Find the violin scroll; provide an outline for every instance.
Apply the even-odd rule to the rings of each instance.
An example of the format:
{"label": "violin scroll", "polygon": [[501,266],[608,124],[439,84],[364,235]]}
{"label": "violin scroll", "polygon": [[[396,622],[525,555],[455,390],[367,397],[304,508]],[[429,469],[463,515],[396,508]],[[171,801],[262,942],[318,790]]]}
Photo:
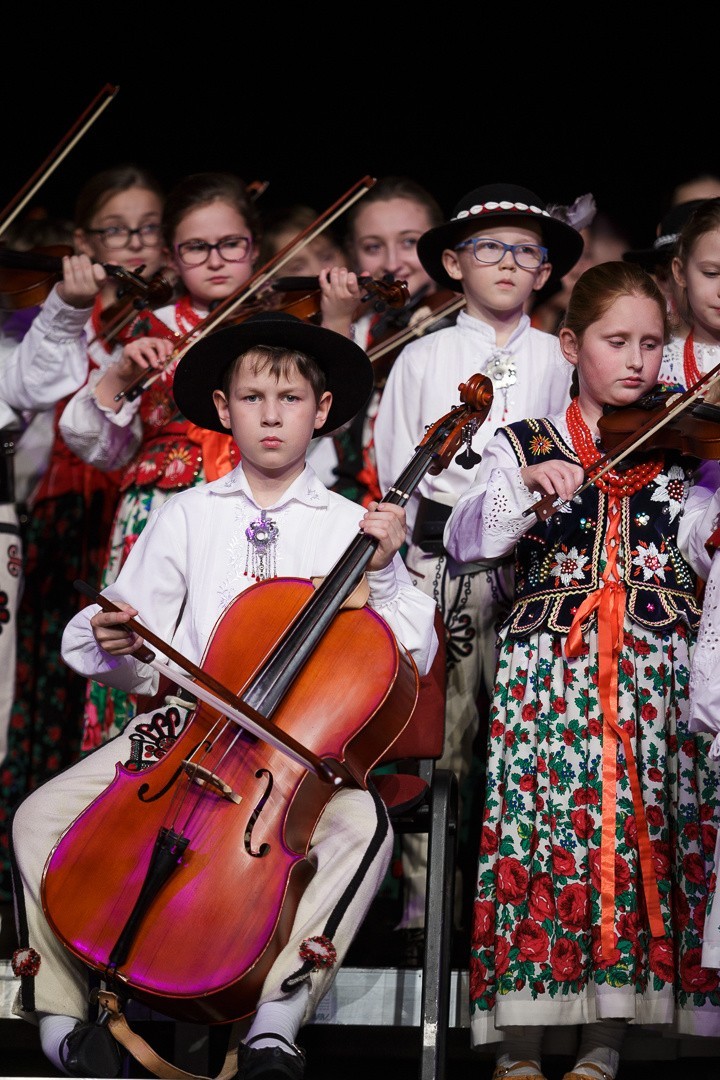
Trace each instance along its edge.
{"label": "violin scroll", "polygon": [[433,461],[428,470],[432,475],[437,475],[448,466],[464,441],[466,448],[465,461],[458,459],[459,463],[468,469],[479,462],[480,456],[471,451],[470,445],[477,428],[487,419],[493,400],[493,388],[491,380],[483,374],[475,374],[458,387],[463,404],[453,409],[430,427],[419,446],[432,449]]}

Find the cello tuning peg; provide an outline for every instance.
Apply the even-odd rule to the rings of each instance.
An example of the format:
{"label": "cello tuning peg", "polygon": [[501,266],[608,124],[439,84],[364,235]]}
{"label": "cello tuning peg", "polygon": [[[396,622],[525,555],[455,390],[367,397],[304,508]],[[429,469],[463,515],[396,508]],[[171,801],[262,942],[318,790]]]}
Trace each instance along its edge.
{"label": "cello tuning peg", "polygon": [[455,460],[464,469],[469,470],[478,464],[481,460],[481,455],[472,449],[472,441],[478,425],[475,423],[469,423],[463,428],[462,438],[465,448],[462,452],[458,454]]}
{"label": "cello tuning peg", "polygon": [[470,469],[477,465],[481,460],[481,456],[468,445],[456,458],[456,463],[466,470]]}

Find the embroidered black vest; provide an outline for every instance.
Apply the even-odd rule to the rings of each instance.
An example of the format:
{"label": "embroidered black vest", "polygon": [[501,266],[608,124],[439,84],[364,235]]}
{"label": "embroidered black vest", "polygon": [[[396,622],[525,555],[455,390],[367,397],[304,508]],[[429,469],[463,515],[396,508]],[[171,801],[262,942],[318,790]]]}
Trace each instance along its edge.
{"label": "embroidered black vest", "polygon": [[[680,454],[666,450],[663,469],[657,477],[634,494],[621,500],[619,572],[626,589],[626,613],[631,620],[652,630],[662,631],[682,621],[697,632],[701,611],[696,599],[696,576],[677,547],[678,524],[693,472]],[[538,521],[518,542],[515,551],[515,601],[506,625],[511,636],[523,637],[542,627],[567,634],[579,605],[598,587],[605,560],[605,533],[608,497],[594,485],[590,485],[573,505],[570,513],[559,512],[545,522]],[[548,420],[524,420],[504,428],[521,468],[554,457],[580,464],[576,454]]]}

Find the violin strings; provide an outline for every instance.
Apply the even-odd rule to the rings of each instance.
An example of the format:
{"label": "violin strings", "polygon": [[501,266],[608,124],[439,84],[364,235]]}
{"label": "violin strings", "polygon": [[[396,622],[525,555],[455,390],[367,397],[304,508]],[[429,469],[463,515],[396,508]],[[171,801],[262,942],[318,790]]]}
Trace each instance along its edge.
{"label": "violin strings", "polygon": [[[226,717],[218,717],[201,742],[186,759],[188,764],[198,766],[222,780],[219,771],[222,765],[245,731],[234,721]],[[168,817],[172,824],[172,828],[181,835],[185,833],[202,803],[206,790],[203,784],[193,783],[192,778],[188,777],[184,785],[177,785],[169,811]],[[229,730],[232,736],[228,745],[218,750],[218,743]],[[185,812],[182,828],[178,830],[177,821],[184,808]],[[219,753],[209,766],[208,762],[215,750]],[[191,795],[194,796],[192,806],[187,805]],[[173,811],[173,803],[178,804]],[[233,725],[236,729],[232,735]]]}

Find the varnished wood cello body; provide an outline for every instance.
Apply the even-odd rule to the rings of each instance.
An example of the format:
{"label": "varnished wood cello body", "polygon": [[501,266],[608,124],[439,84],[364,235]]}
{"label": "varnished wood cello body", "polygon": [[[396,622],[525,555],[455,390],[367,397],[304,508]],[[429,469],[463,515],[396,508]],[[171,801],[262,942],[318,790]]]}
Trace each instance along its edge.
{"label": "varnished wood cello body", "polygon": [[[251,720],[288,745],[288,753],[225,718],[222,709],[201,702],[179,738],[157,764],[137,775],[118,765],[116,778],[65,832],[48,859],[42,886],[43,909],[53,930],[75,956],[99,972],[113,990],[151,1005],[167,1015],[196,1022],[227,1022],[253,1011],[264,979],[288,935],[301,896],[314,871],[308,853],[315,823],[339,786],[366,786],[367,774],[408,723],[418,694],[416,666],[379,615],[366,607],[352,609],[345,606],[359,584],[377,542],[361,533],[318,587],[302,579],[274,579],[248,588],[226,610],[213,631],[202,666]],[[436,423],[385,500],[403,505],[427,470],[439,472],[489,412],[493,386],[481,375],[462,385],[466,403]],[[294,752],[299,744],[303,754],[323,767],[310,769]]]}

